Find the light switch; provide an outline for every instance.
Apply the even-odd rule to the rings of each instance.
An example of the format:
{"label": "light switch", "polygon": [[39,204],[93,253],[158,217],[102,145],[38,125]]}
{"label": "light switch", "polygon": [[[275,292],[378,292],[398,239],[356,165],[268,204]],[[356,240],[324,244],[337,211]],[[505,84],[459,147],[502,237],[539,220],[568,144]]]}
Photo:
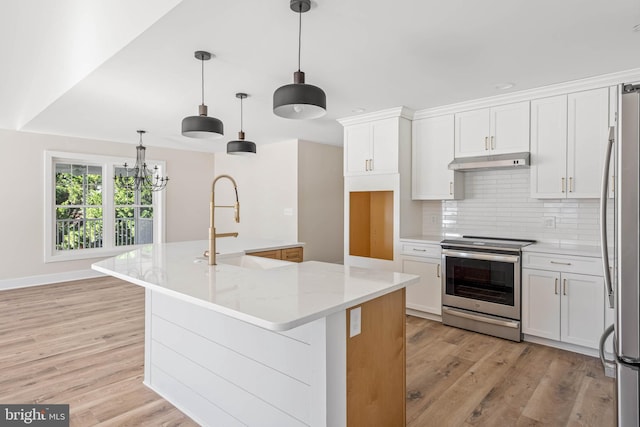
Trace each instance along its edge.
{"label": "light switch", "polygon": [[361,332],[361,306],[350,310],[350,338],[359,335]]}

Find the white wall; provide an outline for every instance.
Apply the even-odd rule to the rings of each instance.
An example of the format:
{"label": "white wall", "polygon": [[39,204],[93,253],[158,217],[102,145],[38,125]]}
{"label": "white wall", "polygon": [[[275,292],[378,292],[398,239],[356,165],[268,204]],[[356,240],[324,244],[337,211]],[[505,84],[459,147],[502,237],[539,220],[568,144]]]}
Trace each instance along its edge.
{"label": "white wall", "polygon": [[[423,234],[446,234],[453,235],[464,234],[536,239],[540,242],[595,245],[599,245],[599,201],[595,199],[557,199],[543,200],[530,198],[529,169],[465,172],[465,199],[456,201],[423,201]],[[555,220],[555,228],[546,228],[544,222],[551,217]]]}
{"label": "white wall", "polygon": [[[291,140],[278,143],[258,146],[256,156],[232,156],[221,153],[215,156],[215,174],[229,174],[237,181],[241,210],[241,220],[239,224],[234,223],[232,210],[217,208],[215,213],[217,233],[236,231],[245,236],[281,240],[305,242],[304,259],[341,263],[343,258],[343,193],[342,148],[305,141]],[[222,180],[216,184],[216,205],[232,204],[234,197],[230,183]]]}
{"label": "white wall", "polygon": [[[298,194],[297,181],[297,139],[284,142],[264,145],[258,145],[256,156],[237,156],[220,153],[215,156],[215,167],[216,175],[227,174],[233,177],[237,182],[240,205],[240,224],[233,223],[233,210],[219,208],[214,211],[217,233],[238,231],[242,236],[294,241],[298,240],[297,219]],[[226,180],[220,180],[216,185],[216,205],[231,205],[235,199],[231,184]],[[291,209],[291,215],[285,215],[285,209]]]}
{"label": "white wall", "polygon": [[343,148],[304,141],[300,141],[298,148],[298,232],[299,240],[308,243],[305,249],[305,259],[337,263],[342,263],[344,259],[343,249],[344,243],[344,207]]}
{"label": "white wall", "polygon": [[[124,157],[135,157],[135,145],[67,137],[0,130],[0,215],[2,229],[0,240],[0,287],[10,287],[13,279],[32,278],[31,282],[39,281],[34,276],[46,275],[62,277],[65,273],[88,269],[97,259],[44,263],[44,150],[75,152]],[[166,242],[207,239],[209,186],[214,174],[214,155],[153,147],[148,147],[147,158],[166,161],[167,174],[171,179],[166,191]]]}

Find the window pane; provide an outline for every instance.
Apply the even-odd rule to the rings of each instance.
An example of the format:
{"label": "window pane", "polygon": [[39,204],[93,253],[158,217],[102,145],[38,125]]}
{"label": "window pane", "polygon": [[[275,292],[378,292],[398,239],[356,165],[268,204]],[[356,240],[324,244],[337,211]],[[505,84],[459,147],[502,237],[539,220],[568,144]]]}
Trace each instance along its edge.
{"label": "window pane", "polygon": [[56,210],[56,225],[55,230],[56,242],[55,244],[56,250],[71,250],[91,248],[99,248],[103,246],[103,242],[102,238],[103,232],[102,209],[98,208],[62,208],[58,207]]}
{"label": "window pane", "polygon": [[56,166],[55,186],[56,196],[55,194],[56,205],[91,205],[98,206],[102,204],[102,176],[101,167],[97,166],[57,163]]}
{"label": "window pane", "polygon": [[115,210],[116,221],[115,226],[115,242],[116,246],[120,246],[153,243],[153,209],[149,207],[117,207]]}
{"label": "window pane", "polygon": [[128,170],[120,166],[114,168],[114,174],[117,178],[115,181],[115,204],[120,205],[153,205],[153,192],[147,188],[143,187],[142,189],[137,191],[132,189],[134,184],[134,179],[131,175],[133,174],[133,170],[129,168]]}

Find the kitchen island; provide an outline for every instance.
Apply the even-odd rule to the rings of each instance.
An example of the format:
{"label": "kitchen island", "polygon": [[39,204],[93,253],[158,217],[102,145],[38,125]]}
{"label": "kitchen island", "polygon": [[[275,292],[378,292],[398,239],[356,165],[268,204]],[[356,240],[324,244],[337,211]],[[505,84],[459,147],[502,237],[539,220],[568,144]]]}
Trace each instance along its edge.
{"label": "kitchen island", "polygon": [[404,287],[418,281],[418,276],[317,262],[292,263],[243,255],[273,246],[256,240],[220,239],[218,265],[210,267],[201,256],[207,241],[149,245],[94,264],[94,269],[146,288],[145,384],[202,425],[326,426],[371,425],[371,420],[380,425],[404,425],[405,386]]}

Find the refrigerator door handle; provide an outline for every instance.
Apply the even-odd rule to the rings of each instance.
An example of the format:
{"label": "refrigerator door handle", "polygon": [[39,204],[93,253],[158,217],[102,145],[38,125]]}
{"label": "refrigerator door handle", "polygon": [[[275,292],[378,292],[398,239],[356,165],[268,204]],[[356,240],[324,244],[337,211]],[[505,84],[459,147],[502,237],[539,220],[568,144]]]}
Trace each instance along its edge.
{"label": "refrigerator door handle", "polygon": [[612,359],[607,359],[605,355],[604,346],[608,338],[614,331],[614,324],[612,324],[608,327],[607,327],[601,336],[599,343],[599,356],[605,372],[605,375],[611,377],[615,377],[616,367],[616,360]]}
{"label": "refrigerator door handle", "polygon": [[604,280],[609,301],[610,308],[614,308],[614,298],[611,274],[609,267],[609,258],[607,242],[607,211],[608,193],[609,169],[615,136],[615,127],[610,127],[609,132],[609,136],[606,148],[606,153],[604,161],[601,187],[600,210],[600,225],[601,251],[604,273]]}

